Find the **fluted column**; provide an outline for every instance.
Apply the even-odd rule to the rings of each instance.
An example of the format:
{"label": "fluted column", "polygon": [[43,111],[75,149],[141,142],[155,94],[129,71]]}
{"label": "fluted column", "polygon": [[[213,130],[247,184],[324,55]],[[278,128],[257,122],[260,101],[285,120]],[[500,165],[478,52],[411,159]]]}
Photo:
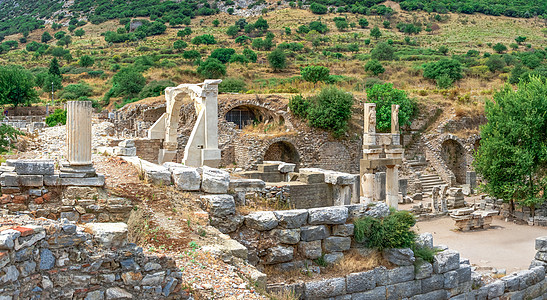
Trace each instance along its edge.
{"label": "fluted column", "polygon": [[92,101],[68,101],[66,105],[67,109],[67,121],[66,125],[67,137],[67,159],[70,165],[74,166],[91,165],[91,151],[92,147],[91,143],[92,135]]}

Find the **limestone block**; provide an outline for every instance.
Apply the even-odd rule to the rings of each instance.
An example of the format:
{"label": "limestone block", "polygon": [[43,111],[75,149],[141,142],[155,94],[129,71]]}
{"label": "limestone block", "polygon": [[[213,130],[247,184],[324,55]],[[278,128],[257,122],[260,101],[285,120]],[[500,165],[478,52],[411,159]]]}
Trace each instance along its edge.
{"label": "limestone block", "polygon": [[214,217],[223,218],[236,213],[235,206],[235,201],[231,195],[207,195],[205,196],[201,196],[202,201],[204,201],[210,214]]}
{"label": "limestone block", "polygon": [[424,293],[428,293],[432,291],[442,289],[444,285],[444,276],[441,274],[434,274],[429,277],[425,278],[421,280],[422,286],[422,292]]}
{"label": "limestone block", "polygon": [[346,251],[350,249],[351,245],[351,238],[349,237],[344,237],[330,236],[332,237],[328,237],[324,240],[323,247],[325,252],[328,253]]}
{"label": "limestone block", "polygon": [[430,277],[433,272],[433,267],[431,263],[424,261],[423,261],[417,266],[416,267],[416,271],[415,278],[418,280]]}
{"label": "limestone block", "polygon": [[427,232],[425,233],[419,234],[416,238],[416,245],[422,247],[433,248],[433,237],[431,233]]}
{"label": "limestone block", "polygon": [[207,193],[220,194],[227,193],[230,181],[230,177],[228,172],[218,169],[208,167],[204,165],[203,169],[202,178],[202,190]]}
{"label": "limestone block", "polygon": [[8,186],[12,187],[19,186],[18,176],[17,173],[13,172],[5,172],[0,175],[0,179],[1,185],[5,187]]}
{"label": "limestone block", "polygon": [[201,177],[199,173],[196,168],[186,167],[182,167],[178,168],[174,168],[170,169],[172,173],[172,178],[175,185],[176,189],[184,191],[199,191],[201,186]]}
{"label": "limestone block", "polygon": [[[447,299],[449,298],[448,293],[447,291],[443,290],[436,290],[438,291],[434,291],[427,293],[423,294],[419,294],[412,297],[411,300],[432,300]],[[456,297],[452,299],[456,300]],[[463,300],[464,298],[465,300],[465,294],[464,296]]]}
{"label": "limestone block", "polygon": [[494,299],[494,298],[502,296],[504,292],[505,286],[504,282],[500,280],[498,281],[496,281],[485,286],[485,287],[488,291],[488,299]]}
{"label": "limestone block", "polygon": [[364,292],[352,294],[352,300],[365,300],[382,299],[386,299],[386,296],[387,290],[385,286],[379,286],[372,290]]}
{"label": "limestone block", "polygon": [[272,230],[272,233],[278,241],[284,244],[296,244],[301,241],[300,240],[300,229],[296,228],[298,229],[276,229]]}
{"label": "limestone block", "polygon": [[313,172],[302,172],[301,170],[299,177],[299,181],[309,184],[320,183],[324,183],[325,181],[325,177],[323,173]]}
{"label": "limestone block", "polygon": [[347,284],[347,293],[354,293],[366,291],[374,289],[376,285],[376,270],[369,271],[356,273],[352,273],[346,276]]}
{"label": "limestone block", "polygon": [[171,174],[167,168],[158,165],[154,165],[152,166],[143,166],[143,167],[147,181],[154,184],[163,185],[170,185],[171,183]]}
{"label": "limestone block", "polygon": [[118,156],[136,156],[137,151],[136,147],[114,147],[113,149],[113,153]]}
{"label": "limestone block", "polygon": [[44,185],[47,186],[56,186],[60,185],[60,177],[57,173],[57,175],[44,175]]}
{"label": "limestone block", "polygon": [[20,186],[31,187],[40,187],[44,185],[43,176],[44,175],[18,175],[18,179],[19,183]]}
{"label": "limestone block", "polygon": [[303,226],[306,222],[308,218],[308,210],[304,209],[298,209],[296,210],[274,211],[274,213],[278,220],[280,226],[286,228],[299,228]]}
{"label": "limestone block", "polygon": [[8,229],[1,232],[0,233],[0,249],[9,250],[9,249],[13,249],[14,245],[14,241],[21,235],[21,232],[12,229]]}
{"label": "limestone block", "polygon": [[322,253],[321,242],[321,240],[314,240],[316,241],[304,242],[300,242],[298,245],[299,250],[301,254],[305,257],[309,259],[315,259],[321,257]]}
{"label": "limestone block", "polygon": [[129,140],[125,140],[118,143],[119,148],[120,147],[127,148],[135,147],[135,141],[131,139],[127,139]]}
{"label": "limestone block", "polygon": [[266,186],[265,182],[263,180],[257,179],[230,179],[229,188],[232,190],[236,191],[255,192],[263,191]]}
{"label": "limestone block", "polygon": [[325,171],[325,182],[328,183],[335,185],[353,185],[358,178],[351,174],[347,173],[327,171],[326,173]]}
{"label": "limestone block", "polygon": [[387,277],[388,275],[387,282],[389,284],[395,284],[408,281],[412,281],[414,279],[415,275],[414,270],[414,266],[400,266],[402,267],[395,268],[387,271]]}
{"label": "limestone block", "polygon": [[547,252],[547,236],[543,236],[545,237],[540,237],[536,238],[535,243],[535,250],[538,251],[542,251]]}
{"label": "limestone block", "polygon": [[389,206],[384,202],[373,202],[367,206],[365,211],[362,215],[367,216],[375,218],[381,218],[385,217],[390,214],[389,213]]}
{"label": "limestone block", "polygon": [[333,264],[337,262],[343,258],[344,256],[344,254],[340,252],[334,252],[332,253],[328,253],[324,255],[324,259],[327,264]]}
{"label": "limestone block", "polygon": [[[105,182],[105,176],[100,174],[95,177],[79,178],[60,178],[56,181],[56,185],[67,186],[91,186],[100,187],[104,186]],[[48,183],[50,183],[49,181],[54,179],[48,179]],[[55,176],[57,175],[52,175]]]}
{"label": "limestone block", "polygon": [[161,285],[165,277],[165,272],[163,271],[159,271],[161,272],[151,273],[153,274],[148,274],[142,279],[141,284],[144,285],[150,286]]}
{"label": "limestone block", "polygon": [[273,212],[269,211],[265,211],[261,212],[255,212],[245,216],[245,224],[247,227],[261,231],[270,230],[274,228],[278,225],[278,221]]}
{"label": "limestone block", "polygon": [[420,281],[410,281],[406,282],[402,282],[397,284],[389,285],[387,287],[387,291],[388,299],[405,299],[417,295],[421,293],[421,285]]}
{"label": "limestone block", "polygon": [[111,287],[113,288],[108,288],[106,291],[106,298],[107,300],[122,299],[133,299],[133,298],[132,294],[121,288],[117,287]]}
{"label": "limestone block", "polygon": [[339,206],[335,207],[313,208],[308,210],[309,215],[308,219],[308,223],[312,225],[325,224],[333,225],[336,224],[344,224],[348,217],[348,208],[343,206]]}
{"label": "limestone block", "polygon": [[329,236],[329,234],[328,230],[325,225],[321,225],[317,226],[305,226],[301,228],[301,240],[306,242],[325,239]]}
{"label": "limestone block", "polygon": [[289,247],[280,246],[280,245],[278,246],[272,247],[267,250],[267,253],[264,259],[264,264],[273,264],[291,261],[293,258],[293,248],[289,246]]}
{"label": "limestone block", "polygon": [[456,271],[448,271],[450,272],[443,273],[444,279],[444,288],[447,289],[452,289],[456,288],[458,283],[457,278],[458,275]]}
{"label": "limestone block", "polygon": [[433,267],[435,273],[444,273],[453,270],[458,269],[459,267],[460,256],[458,252],[453,250],[449,249],[435,254],[434,259]]}
{"label": "limestone block", "polygon": [[354,232],[354,225],[352,224],[343,224],[339,225],[334,225],[332,228],[332,235],[338,236],[349,237],[353,236]]}
{"label": "limestone block", "polygon": [[305,283],[305,292],[307,299],[319,299],[324,298],[335,297],[346,293],[346,286],[345,277],[340,278],[326,279],[327,280],[309,282]]}
{"label": "limestone block", "polygon": [[20,175],[54,175],[54,160],[36,160],[17,160],[12,164],[15,168],[15,172]]}
{"label": "limestone block", "polygon": [[294,172],[295,168],[296,168],[296,164],[283,162],[278,166],[278,171],[281,173],[287,173]]}
{"label": "limestone block", "polygon": [[415,261],[415,259],[414,254],[412,250],[408,248],[404,248],[402,249],[385,249],[383,252],[385,258],[392,263],[396,265],[403,266],[413,265]]}
{"label": "limestone block", "polygon": [[85,225],[86,231],[93,235],[93,240],[106,248],[115,247],[120,247],[124,245],[127,241],[128,226],[124,223],[89,223]]}

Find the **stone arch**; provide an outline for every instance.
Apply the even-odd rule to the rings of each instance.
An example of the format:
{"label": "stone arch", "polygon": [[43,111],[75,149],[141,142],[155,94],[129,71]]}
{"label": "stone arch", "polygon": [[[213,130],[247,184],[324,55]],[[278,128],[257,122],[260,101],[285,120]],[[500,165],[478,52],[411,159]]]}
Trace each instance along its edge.
{"label": "stone arch", "polygon": [[298,167],[300,160],[300,156],[297,149],[291,142],[284,140],[279,140],[281,141],[276,141],[270,144],[266,149],[263,156],[263,161],[281,161],[291,163],[295,163]]}
{"label": "stone arch", "polygon": [[257,115],[251,107],[247,106],[238,106],[231,109],[226,113],[224,117],[227,122],[231,122],[235,124],[237,128],[241,129],[246,126],[251,124],[256,121],[259,121],[261,116],[259,113],[257,117]]}
{"label": "stone arch", "polygon": [[441,147],[441,156],[447,166],[453,173],[456,179],[456,183],[460,184],[464,184],[466,179],[467,164],[466,155],[466,150],[464,146],[458,141],[454,139],[447,139],[442,142]]}

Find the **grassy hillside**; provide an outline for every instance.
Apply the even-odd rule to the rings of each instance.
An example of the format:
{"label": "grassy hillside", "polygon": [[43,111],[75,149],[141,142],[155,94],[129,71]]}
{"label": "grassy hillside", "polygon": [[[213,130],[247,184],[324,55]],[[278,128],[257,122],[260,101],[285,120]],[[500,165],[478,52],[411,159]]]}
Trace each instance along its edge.
{"label": "grassy hillside", "polygon": [[[143,74],[150,91],[161,81],[170,81],[176,84],[202,81],[204,77],[197,73],[199,62],[203,63],[216,48],[233,48],[236,54],[242,54],[244,49],[252,49],[258,56],[257,63],[226,63],[226,75],[222,76],[245,93],[314,93],[324,85],[334,84],[356,94],[358,98],[365,98],[364,88],[376,82],[390,82],[424,102],[437,102],[456,107],[459,114],[473,114],[481,111],[483,102],[493,91],[507,82],[514,67],[528,62],[530,54],[535,54],[540,65],[532,64],[523,66],[524,71],[545,72],[547,40],[545,34],[545,20],[538,17],[516,18],[480,14],[430,13],[419,10],[402,10],[399,3],[389,1],[381,3],[392,10],[388,15],[368,15],[349,13],[314,14],[309,10],[288,7],[287,3],[281,3],[282,9],[267,12],[262,15],[269,27],[267,31],[254,30],[248,34],[241,30],[235,36],[248,36],[251,40],[241,45],[225,32],[242,17],[221,12],[210,16],[193,16],[189,25],[171,25],[167,21],[165,32],[140,39],[134,38],[122,43],[107,43],[104,35],[108,30],[129,36],[139,32],[126,33],[125,26],[129,18],[115,19],[96,24],[73,21],[72,34],[66,25],[54,30],[50,24],[30,32],[24,43],[20,43],[22,33],[7,35],[4,41],[20,41],[15,49],[5,49],[0,56],[0,65],[18,64],[30,70],[37,75],[46,72],[59,39],[54,38],[46,43],[50,47],[42,53],[25,50],[31,42],[41,43],[43,33],[47,31],[52,36],[61,30],[72,36],[70,44],[58,48],[71,53],[59,55],[64,88],[71,84],[87,83],[91,89],[84,95],[111,108],[115,102],[128,102],[140,99],[139,95],[113,97],[107,102],[104,97],[112,87],[112,77],[122,69],[131,69]],[[423,65],[444,59],[457,60],[461,65],[463,78],[448,86],[439,86],[437,81],[424,77]],[[379,61],[386,72],[376,75],[364,69],[365,64],[371,60],[371,51],[380,43],[389,43],[395,52],[395,59]],[[312,83],[301,79],[300,69],[310,65],[328,66],[331,76],[327,82]],[[274,72],[268,63],[268,54],[284,43],[293,43],[284,48],[288,63],[286,68]],[[273,34],[272,47],[268,50],[254,48],[252,40],[258,38],[265,40],[269,33]],[[192,39],[205,34],[213,35],[217,43],[210,45],[194,45]],[[323,34],[313,31],[308,32],[300,26],[308,26],[316,20],[327,26],[328,31]],[[418,33],[408,34],[398,29],[398,23],[410,24],[421,29]],[[87,55],[94,60],[93,66],[81,67],[78,59]],[[201,59],[184,59],[184,51],[198,51]],[[493,47],[498,42],[509,48],[498,55]],[[192,32],[189,36],[179,37],[176,33],[188,27]],[[378,39],[371,37],[371,30],[377,26],[382,34]],[[183,49],[174,49],[174,42],[182,40],[188,45]],[[334,17],[346,23],[347,28],[338,29]],[[247,23],[255,23],[260,16],[245,17]],[[365,17],[369,24],[362,28],[358,21]],[[79,38],[73,33],[82,28],[86,33]],[[527,38],[518,45],[514,39],[520,36]],[[57,91],[56,98],[66,96],[67,92]],[[56,21],[69,24],[71,17]],[[49,94],[43,91],[42,97],[45,101]],[[152,21],[150,17],[137,19]]]}

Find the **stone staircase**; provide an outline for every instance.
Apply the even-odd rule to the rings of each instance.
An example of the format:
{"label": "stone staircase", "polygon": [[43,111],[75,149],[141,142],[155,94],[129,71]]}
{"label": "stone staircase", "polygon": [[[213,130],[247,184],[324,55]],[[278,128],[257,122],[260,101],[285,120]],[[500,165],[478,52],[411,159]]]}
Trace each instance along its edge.
{"label": "stone staircase", "polygon": [[431,193],[432,190],[434,186],[444,185],[446,184],[438,175],[434,174],[423,174],[420,179],[421,179],[422,188],[424,193]]}

